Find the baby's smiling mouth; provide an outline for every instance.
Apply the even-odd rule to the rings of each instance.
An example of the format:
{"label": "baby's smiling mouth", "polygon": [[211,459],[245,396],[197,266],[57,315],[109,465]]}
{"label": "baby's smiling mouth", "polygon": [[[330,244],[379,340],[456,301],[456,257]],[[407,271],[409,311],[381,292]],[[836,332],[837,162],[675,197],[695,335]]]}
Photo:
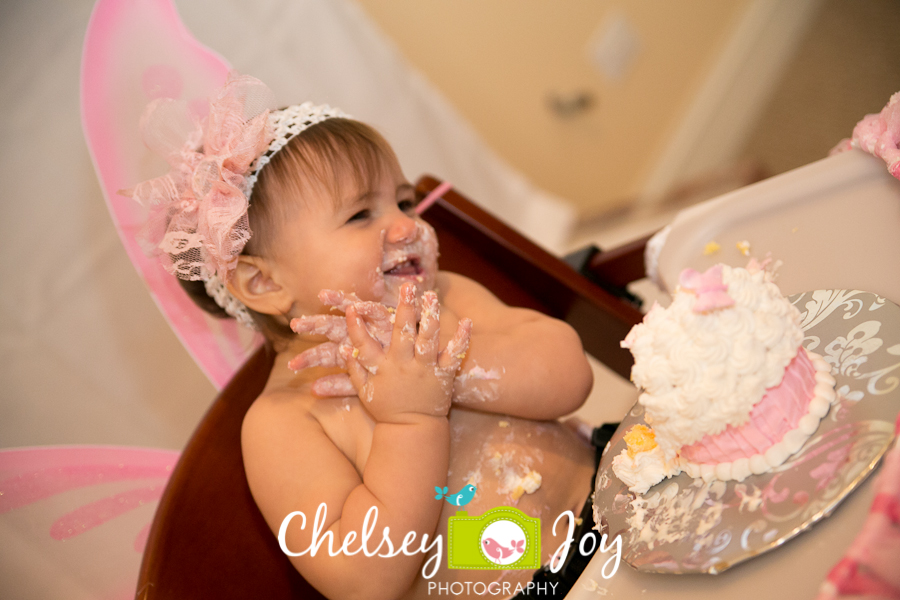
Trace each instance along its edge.
{"label": "baby's smiling mouth", "polygon": [[404,260],[396,264],[392,267],[383,271],[385,275],[394,276],[420,276],[423,272],[418,257],[409,257]]}

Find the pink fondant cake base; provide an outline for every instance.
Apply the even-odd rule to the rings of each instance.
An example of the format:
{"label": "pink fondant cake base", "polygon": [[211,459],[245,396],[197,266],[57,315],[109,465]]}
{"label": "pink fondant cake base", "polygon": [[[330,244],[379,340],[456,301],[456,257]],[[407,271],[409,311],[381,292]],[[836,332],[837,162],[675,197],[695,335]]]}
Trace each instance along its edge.
{"label": "pink fondant cake base", "polygon": [[712,436],[708,435],[692,445],[683,447],[680,452],[682,458],[697,464],[710,464],[731,462],[763,453],[772,446],[780,442],[786,433],[796,428],[801,418],[808,413],[816,384],[815,369],[805,349],[801,348],[786,369],[785,374],[780,384],[767,390],[763,398],[752,408],[749,420],[739,427],[728,426],[723,432]]}

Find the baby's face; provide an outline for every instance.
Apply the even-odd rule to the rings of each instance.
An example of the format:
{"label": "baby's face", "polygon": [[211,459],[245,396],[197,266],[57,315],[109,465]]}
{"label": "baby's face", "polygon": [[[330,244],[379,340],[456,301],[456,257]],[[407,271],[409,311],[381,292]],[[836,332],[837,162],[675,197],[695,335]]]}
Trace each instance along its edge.
{"label": "baby's face", "polygon": [[406,180],[395,161],[385,167],[370,189],[360,189],[347,177],[340,187],[343,196],[336,203],[327,190],[311,191],[287,221],[277,228],[273,246],[279,277],[294,299],[291,317],[326,311],[317,296],[323,288],[356,293],[361,299],[381,302],[396,308],[400,286],[406,282],[415,282],[418,294],[434,288],[437,269],[437,240],[432,228],[414,214],[415,198],[414,189]]}

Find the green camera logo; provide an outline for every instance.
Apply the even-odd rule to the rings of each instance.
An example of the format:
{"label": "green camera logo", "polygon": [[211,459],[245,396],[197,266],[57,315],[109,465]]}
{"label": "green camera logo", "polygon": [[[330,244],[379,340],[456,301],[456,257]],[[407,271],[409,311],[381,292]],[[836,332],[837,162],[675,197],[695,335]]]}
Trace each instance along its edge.
{"label": "green camera logo", "polygon": [[458,511],[455,516],[449,517],[448,536],[448,569],[540,569],[540,519],[530,517],[513,507],[499,507],[490,510],[478,517],[470,517],[466,511]]}

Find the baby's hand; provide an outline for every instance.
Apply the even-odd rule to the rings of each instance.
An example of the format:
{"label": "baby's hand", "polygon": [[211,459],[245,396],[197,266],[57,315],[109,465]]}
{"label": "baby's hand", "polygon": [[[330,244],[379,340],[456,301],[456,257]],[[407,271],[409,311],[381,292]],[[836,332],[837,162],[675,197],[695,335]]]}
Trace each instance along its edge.
{"label": "baby's hand", "polygon": [[[324,335],[330,341],[321,344],[298,355],[288,363],[288,368],[296,371],[311,367],[347,367],[343,355],[353,348],[348,335],[345,317],[334,315],[313,315],[292,319],[290,325],[292,330],[299,334]],[[350,306],[354,306],[359,314],[364,318],[368,333],[385,347],[389,346],[394,317],[392,310],[380,303],[360,300],[355,294],[332,290],[322,290],[318,298],[326,305],[331,306],[345,312]],[[328,393],[327,395],[348,395],[346,394]],[[349,393],[355,393],[351,386]]]}
{"label": "baby's hand", "polygon": [[391,332],[394,321],[394,310],[381,303],[361,300],[353,293],[346,293],[341,291],[325,289],[319,292],[318,298],[323,304],[346,313],[347,309],[351,306],[355,307],[358,312],[365,320],[368,332],[386,348],[390,344]]}
{"label": "baby's hand", "polygon": [[400,291],[400,300],[389,346],[387,350],[368,333],[354,306],[347,307],[347,328],[354,350],[345,355],[350,381],[368,410],[378,422],[402,422],[404,415],[415,414],[444,416],[449,411],[453,380],[468,346],[472,322],[466,318],[460,321],[455,335],[444,350],[439,351],[439,304],[435,292],[426,292],[423,296],[422,317],[418,333],[416,329],[416,310],[415,289],[412,284],[404,284]]}

